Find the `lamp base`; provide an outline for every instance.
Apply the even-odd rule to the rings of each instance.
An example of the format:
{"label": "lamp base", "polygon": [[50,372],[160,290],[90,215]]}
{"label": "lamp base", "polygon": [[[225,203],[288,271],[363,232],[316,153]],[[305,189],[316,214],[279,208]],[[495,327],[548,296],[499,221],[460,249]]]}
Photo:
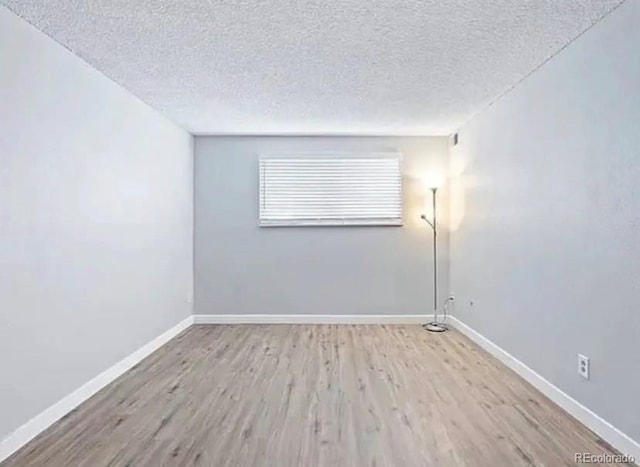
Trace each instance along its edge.
{"label": "lamp base", "polygon": [[447,326],[441,323],[439,323],[434,321],[423,325],[423,328],[428,331],[433,332],[444,332],[448,330]]}

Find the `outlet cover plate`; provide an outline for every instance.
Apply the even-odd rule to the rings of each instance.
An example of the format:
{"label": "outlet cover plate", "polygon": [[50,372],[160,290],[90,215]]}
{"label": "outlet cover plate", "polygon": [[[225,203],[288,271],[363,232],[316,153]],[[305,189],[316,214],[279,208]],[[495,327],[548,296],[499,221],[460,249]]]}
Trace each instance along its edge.
{"label": "outlet cover plate", "polygon": [[581,354],[578,354],[578,374],[583,377],[583,378],[588,380],[589,379],[590,369],[590,363],[589,358]]}

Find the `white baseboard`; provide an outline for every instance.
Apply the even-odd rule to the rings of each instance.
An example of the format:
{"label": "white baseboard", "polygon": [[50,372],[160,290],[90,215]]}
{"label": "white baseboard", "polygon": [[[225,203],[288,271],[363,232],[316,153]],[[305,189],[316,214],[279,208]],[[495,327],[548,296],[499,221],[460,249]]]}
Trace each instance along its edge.
{"label": "white baseboard", "polygon": [[247,314],[235,315],[223,314],[221,315],[194,315],[194,323],[197,324],[418,324],[425,323],[432,319],[432,315],[309,315],[291,314],[287,315]]}
{"label": "white baseboard", "polygon": [[130,369],[136,364],[155,351],[181,332],[193,324],[193,316],[190,316],[103,372],[18,428],[0,442],[0,462],[3,461],[39,434],[83,402]]}
{"label": "white baseboard", "polygon": [[526,365],[473,329],[454,317],[450,317],[450,324],[460,331],[484,349],[522,377],[542,393],[587,427],[623,454],[633,457],[636,461],[640,460],[640,444],[622,432],[555,386]]}

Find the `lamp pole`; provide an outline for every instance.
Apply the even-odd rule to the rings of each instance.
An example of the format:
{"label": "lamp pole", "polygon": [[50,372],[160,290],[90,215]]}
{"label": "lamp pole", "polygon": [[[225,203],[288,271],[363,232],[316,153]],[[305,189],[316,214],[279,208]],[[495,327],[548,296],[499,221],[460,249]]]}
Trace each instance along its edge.
{"label": "lamp pole", "polygon": [[436,204],[437,187],[431,187],[432,195],[432,220],[428,219],[424,213],[421,217],[429,224],[433,233],[433,302],[434,316],[432,321],[423,325],[426,330],[433,332],[442,332],[447,331],[447,327],[442,323],[438,323],[438,318],[437,269],[437,227]]}

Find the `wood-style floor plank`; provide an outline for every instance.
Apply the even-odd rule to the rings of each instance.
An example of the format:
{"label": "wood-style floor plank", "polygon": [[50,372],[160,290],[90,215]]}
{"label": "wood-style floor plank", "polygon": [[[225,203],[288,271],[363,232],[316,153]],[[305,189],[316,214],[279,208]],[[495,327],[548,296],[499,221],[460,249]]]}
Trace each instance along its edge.
{"label": "wood-style floor plank", "polygon": [[402,466],[575,466],[574,453],[617,454],[610,447],[514,373],[455,330],[444,334],[427,333],[417,326],[347,325],[196,325],[187,330],[33,440],[3,463],[1,467],[138,466],[297,466],[311,467]]}

